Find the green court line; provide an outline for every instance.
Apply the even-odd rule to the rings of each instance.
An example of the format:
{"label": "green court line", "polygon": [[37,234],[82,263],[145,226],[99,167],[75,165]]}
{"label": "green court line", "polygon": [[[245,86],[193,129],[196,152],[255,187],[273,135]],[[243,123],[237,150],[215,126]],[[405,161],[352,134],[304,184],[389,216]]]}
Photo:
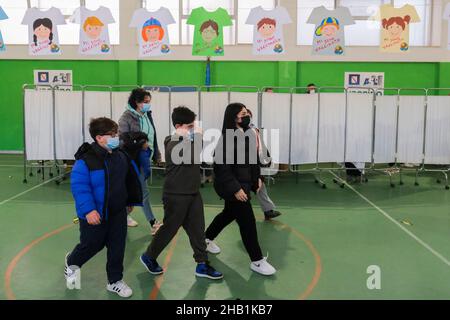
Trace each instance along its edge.
{"label": "green court line", "polygon": [[[388,213],[379,207],[365,196],[359,192],[346,182],[344,180],[344,184],[361,198],[373,207],[385,217],[396,225],[422,246],[443,262],[450,267],[450,261],[441,254],[434,249],[424,241],[402,225],[388,214]],[[340,179],[337,175],[330,170],[329,173],[335,177],[335,178]]]}

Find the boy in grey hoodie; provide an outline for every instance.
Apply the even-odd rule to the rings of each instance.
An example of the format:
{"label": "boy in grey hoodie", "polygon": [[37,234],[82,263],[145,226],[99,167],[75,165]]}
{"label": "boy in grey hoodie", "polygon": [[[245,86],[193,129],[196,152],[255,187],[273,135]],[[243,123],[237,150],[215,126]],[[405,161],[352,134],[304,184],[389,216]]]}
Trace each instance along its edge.
{"label": "boy in grey hoodie", "polygon": [[223,275],[210,266],[206,249],[204,212],[202,198],[200,192],[200,156],[202,144],[202,137],[201,130],[195,127],[196,114],[186,107],[178,107],[173,110],[172,117],[172,122],[176,130],[174,135],[166,137],[165,142],[166,174],[163,190],[164,220],[162,226],[155,235],[146,252],[139,258],[150,273],[157,275],[163,273],[163,269],[159,265],[156,260],[160,254],[173,238],[182,225],[188,235],[194,254],[194,259],[197,263],[195,275],[199,277],[205,277],[211,279],[221,279]]}

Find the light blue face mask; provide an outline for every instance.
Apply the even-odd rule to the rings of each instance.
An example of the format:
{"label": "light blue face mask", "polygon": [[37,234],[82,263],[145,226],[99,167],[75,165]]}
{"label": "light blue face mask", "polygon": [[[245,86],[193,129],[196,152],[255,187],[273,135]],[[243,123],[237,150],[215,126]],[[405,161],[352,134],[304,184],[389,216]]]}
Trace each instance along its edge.
{"label": "light blue face mask", "polygon": [[120,137],[111,137],[109,138],[108,138],[106,146],[111,150],[117,149],[118,148],[120,143],[119,138]]}
{"label": "light blue face mask", "polygon": [[194,134],[195,136],[194,128],[193,128],[189,130],[188,137],[190,141],[194,141]]}
{"label": "light blue face mask", "polygon": [[151,109],[151,104],[144,104],[142,109],[141,111],[145,113],[145,112],[149,112]]}

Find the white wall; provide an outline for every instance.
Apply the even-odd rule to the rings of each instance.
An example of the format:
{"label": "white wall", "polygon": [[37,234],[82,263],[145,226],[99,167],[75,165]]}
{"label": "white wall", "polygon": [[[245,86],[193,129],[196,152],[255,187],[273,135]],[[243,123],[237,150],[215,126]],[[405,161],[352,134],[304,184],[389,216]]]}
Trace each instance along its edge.
{"label": "white wall", "polygon": [[[450,50],[447,50],[447,21],[442,20],[442,13],[445,6],[450,0],[434,0],[440,9],[441,38],[440,47],[414,47],[406,54],[383,54],[379,52],[378,47],[361,47],[351,46],[346,48],[346,56],[311,56],[311,46],[296,46],[297,32],[295,22],[285,26],[286,55],[280,56],[253,56],[251,45],[225,46],[225,57],[214,57],[213,60],[266,61],[276,60],[281,61],[380,61],[384,62],[389,61],[398,62],[407,61],[430,62],[439,62],[450,61]],[[78,47],[74,45],[62,45],[62,56],[50,58],[58,60],[139,60],[136,34],[136,30],[128,27],[129,22],[135,9],[140,7],[141,0],[120,0],[120,46],[113,46],[113,53],[109,56],[82,56],[78,54]],[[27,46],[21,45],[8,45],[6,52],[0,54],[0,59],[39,59],[48,60],[50,57],[32,57],[28,55]],[[156,58],[152,60],[204,60],[206,57],[192,57],[190,45],[181,45],[173,47],[173,53],[168,56]],[[293,20],[296,21],[297,11],[296,0],[280,0],[280,4],[288,9]]]}

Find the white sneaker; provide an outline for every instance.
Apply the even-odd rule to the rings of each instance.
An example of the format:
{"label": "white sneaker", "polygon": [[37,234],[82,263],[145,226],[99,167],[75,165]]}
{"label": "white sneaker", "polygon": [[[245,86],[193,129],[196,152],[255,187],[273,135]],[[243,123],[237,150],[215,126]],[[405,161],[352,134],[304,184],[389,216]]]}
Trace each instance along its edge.
{"label": "white sneaker", "polygon": [[133,293],[131,288],[122,280],[120,280],[115,283],[111,284],[107,284],[107,290],[111,292],[117,293],[120,297],[127,298],[131,296],[132,294]]}
{"label": "white sneaker", "polygon": [[211,240],[207,239],[206,238],[207,250],[208,252],[213,254],[217,254],[221,252],[221,250],[219,246]]}
{"label": "white sneaker", "polygon": [[70,290],[77,289],[81,289],[81,271],[79,267],[73,268],[76,266],[69,267],[67,263],[67,259],[70,253],[67,253],[65,257],[65,265],[64,274],[66,281],[66,287]]}
{"label": "white sneaker", "polygon": [[151,228],[151,234],[153,237],[156,233],[160,228],[160,227],[164,224],[158,221],[155,221],[152,227]]}
{"label": "white sneaker", "polygon": [[276,269],[271,265],[267,262],[267,257],[265,257],[259,261],[251,262],[250,266],[251,270],[252,270],[263,275],[272,275],[276,273]]}
{"label": "white sneaker", "polygon": [[418,164],[410,163],[404,163],[404,167],[411,168],[412,168],[416,166],[418,166]]}
{"label": "white sneaker", "polygon": [[138,226],[138,222],[137,222],[129,215],[127,215],[127,226],[130,227],[136,227]]}

